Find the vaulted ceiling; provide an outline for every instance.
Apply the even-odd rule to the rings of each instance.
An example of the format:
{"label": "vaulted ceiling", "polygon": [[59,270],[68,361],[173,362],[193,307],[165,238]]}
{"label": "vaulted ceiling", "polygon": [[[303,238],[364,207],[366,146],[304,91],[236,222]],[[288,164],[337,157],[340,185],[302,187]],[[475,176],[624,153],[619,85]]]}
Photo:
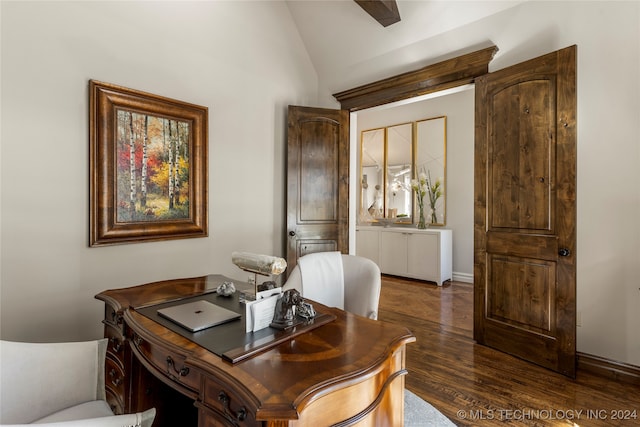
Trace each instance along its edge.
{"label": "vaulted ceiling", "polygon": [[353,0],[288,0],[287,5],[322,85],[332,92],[337,92],[407,71],[413,70],[459,53],[461,49],[469,48],[473,50],[479,46],[469,46],[466,40],[440,42],[440,37],[455,29],[516,6],[526,0],[478,1],[396,0],[400,21],[384,27]]}

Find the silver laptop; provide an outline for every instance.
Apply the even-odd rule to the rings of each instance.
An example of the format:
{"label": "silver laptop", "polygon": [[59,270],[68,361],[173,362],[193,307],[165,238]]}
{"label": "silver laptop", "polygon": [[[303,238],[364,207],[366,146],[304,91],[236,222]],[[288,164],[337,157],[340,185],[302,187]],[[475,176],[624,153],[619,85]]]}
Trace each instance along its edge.
{"label": "silver laptop", "polygon": [[192,332],[195,332],[240,318],[242,315],[204,300],[197,301],[178,305],[158,310],[159,315],[187,329]]}

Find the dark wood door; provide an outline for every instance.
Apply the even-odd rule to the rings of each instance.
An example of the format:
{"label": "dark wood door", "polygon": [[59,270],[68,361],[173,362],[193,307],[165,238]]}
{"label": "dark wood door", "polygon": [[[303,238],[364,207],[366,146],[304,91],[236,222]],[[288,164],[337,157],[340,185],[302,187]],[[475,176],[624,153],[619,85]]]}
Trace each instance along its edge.
{"label": "dark wood door", "polygon": [[287,253],[288,273],[296,264],[299,257],[309,253],[325,251],[340,251],[348,254],[348,196],[349,158],[349,112],[345,110],[336,110],[294,106],[289,106],[288,119],[287,215],[288,248]]}
{"label": "dark wood door", "polygon": [[517,356],[571,377],[575,377],[576,300],[576,47],[573,46],[476,79],[476,119],[474,253],[474,336],[477,342]]}

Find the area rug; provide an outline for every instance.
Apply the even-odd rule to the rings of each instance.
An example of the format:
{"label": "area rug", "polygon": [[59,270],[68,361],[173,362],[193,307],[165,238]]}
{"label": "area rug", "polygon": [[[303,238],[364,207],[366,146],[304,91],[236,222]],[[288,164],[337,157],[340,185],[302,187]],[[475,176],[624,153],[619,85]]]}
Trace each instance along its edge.
{"label": "area rug", "polygon": [[431,405],[410,391],[405,388],[404,398],[405,402],[404,421],[404,427],[456,427],[450,420]]}

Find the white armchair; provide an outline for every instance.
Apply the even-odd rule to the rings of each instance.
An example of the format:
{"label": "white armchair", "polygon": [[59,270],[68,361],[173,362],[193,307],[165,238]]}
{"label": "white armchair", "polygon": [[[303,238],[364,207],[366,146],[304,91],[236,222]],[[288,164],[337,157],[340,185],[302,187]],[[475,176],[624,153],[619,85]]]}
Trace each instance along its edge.
{"label": "white armchair", "polygon": [[[374,262],[367,258],[343,254],[337,257],[334,252],[321,252],[306,255],[300,258],[298,263],[291,272],[282,289],[297,289],[303,297],[307,297],[325,305],[336,306],[349,312],[373,319],[377,319],[378,308],[381,288],[381,273],[379,267]],[[315,276],[323,276],[325,282],[322,290],[314,289],[309,289],[310,284],[303,280],[306,274],[307,278]],[[335,273],[342,269],[342,283],[336,280]],[[300,268],[306,268],[310,270],[305,274]],[[318,286],[317,280],[313,280],[313,286]],[[341,266],[331,265],[341,261]],[[299,262],[304,258],[306,262]]]}
{"label": "white armchair", "polygon": [[107,339],[93,341],[66,343],[29,343],[6,341],[0,341],[0,426],[17,426],[33,424],[55,427],[77,427],[81,426],[104,427],[150,427],[155,417],[155,409],[135,414],[121,415],[114,415],[105,399],[104,368],[106,353]]}

